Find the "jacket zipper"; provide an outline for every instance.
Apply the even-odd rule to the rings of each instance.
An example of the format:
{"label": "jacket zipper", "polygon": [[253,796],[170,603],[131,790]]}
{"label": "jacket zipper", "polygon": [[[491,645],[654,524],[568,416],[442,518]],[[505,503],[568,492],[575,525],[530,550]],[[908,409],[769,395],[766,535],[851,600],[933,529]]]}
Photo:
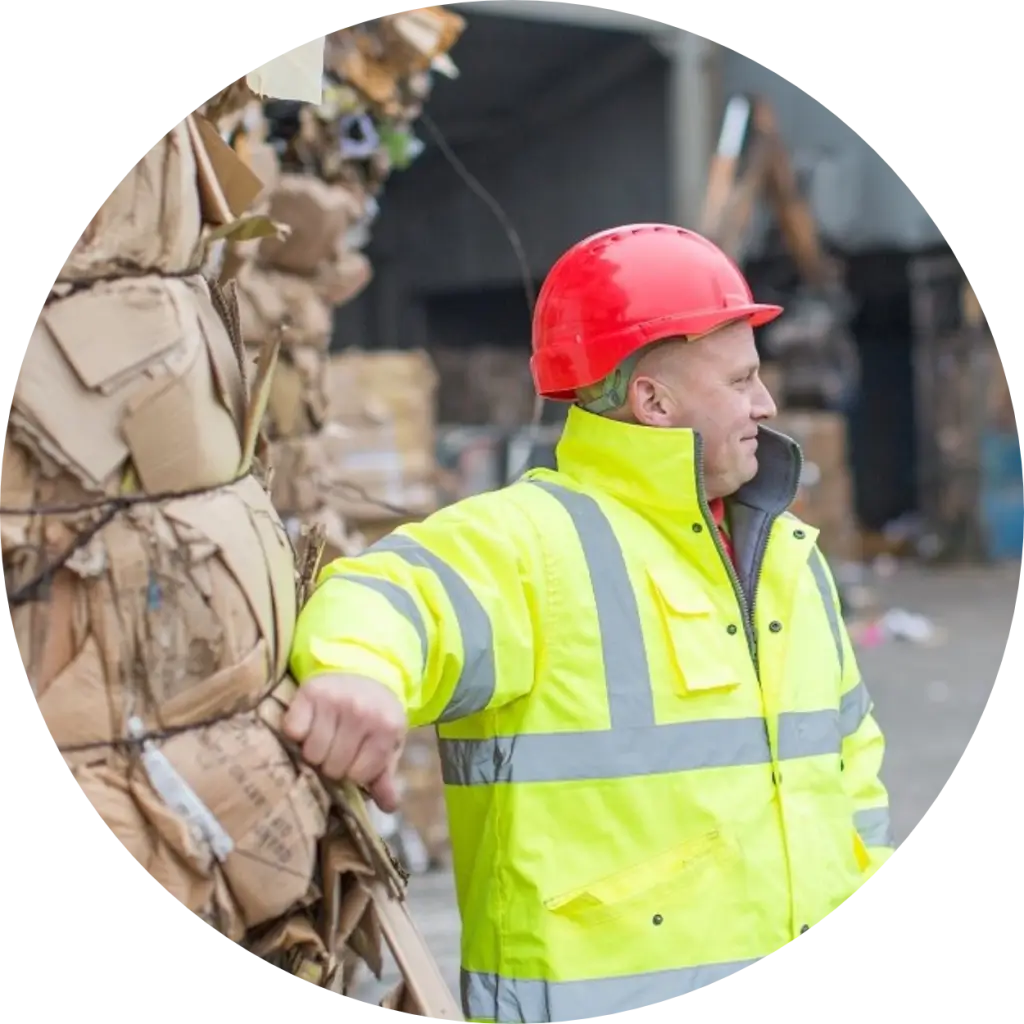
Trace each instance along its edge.
{"label": "jacket zipper", "polygon": [[[741,613],[756,676],[760,685],[760,672],[756,636],[753,623],[753,606],[762,572],[764,555],[770,530],[781,513],[772,514],[769,518],[768,526],[764,534],[765,542],[755,554],[755,568],[751,598],[749,603],[744,594],[736,571],[725,549],[707,502],[704,483],[703,446],[700,436],[695,434],[695,454],[697,465],[697,483],[698,499],[705,522],[713,537],[723,563],[728,573]],[[789,846],[789,839],[781,803],[777,797],[775,805],[789,881],[790,899],[790,929],[794,938],[797,934],[796,919],[792,902],[794,888],[792,862]],[[798,460],[796,480],[793,491],[786,503],[786,509],[793,502],[802,472],[802,453],[798,452]],[[774,783],[775,774],[773,765],[772,779]]]}
{"label": "jacket zipper", "polygon": [[[695,457],[697,469],[697,488],[698,500],[705,523],[711,534],[729,578],[740,610],[749,650],[756,674],[760,679],[760,674],[757,639],[754,625],[753,610],[762,573],[764,557],[768,536],[775,521],[781,513],[775,513],[770,516],[764,535],[767,540],[755,556],[755,561],[752,591],[749,601],[744,593],[738,575],[721,539],[717,525],[714,521],[706,496],[703,457],[703,442],[699,435],[695,433]],[[798,454],[797,487],[802,468],[802,458]],[[795,490],[786,504],[787,509],[795,496]]]}
{"label": "jacket zipper", "polygon": [[[705,472],[703,472],[703,443],[698,433],[694,438],[697,469],[697,500],[700,504],[700,512],[703,517],[727,572],[743,623],[743,632],[746,637],[746,644],[750,649],[755,673],[761,679],[761,668],[758,656],[758,639],[754,629],[754,617],[750,601],[746,600],[742,585],[739,581],[739,576],[723,543],[705,491]],[[758,567],[757,580],[761,579],[761,567],[759,563]]]}

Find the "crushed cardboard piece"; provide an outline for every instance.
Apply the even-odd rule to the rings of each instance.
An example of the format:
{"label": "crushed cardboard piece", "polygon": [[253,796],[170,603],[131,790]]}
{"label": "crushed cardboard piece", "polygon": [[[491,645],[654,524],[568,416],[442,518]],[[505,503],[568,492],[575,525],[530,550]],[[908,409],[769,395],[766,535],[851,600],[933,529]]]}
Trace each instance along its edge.
{"label": "crushed cardboard piece", "polygon": [[[321,349],[305,346],[290,346],[282,352],[273,380],[264,426],[270,439],[306,436],[316,432],[324,422],[328,405],[327,384],[327,356]],[[249,355],[253,367],[259,360],[251,350]]]}
{"label": "crushed cardboard piece", "polygon": [[344,236],[364,215],[365,197],[342,185],[330,185],[313,176],[292,174],[283,174],[269,199],[269,217],[287,225],[291,230],[287,238],[280,240],[269,237],[260,244],[259,259],[265,266],[298,274],[313,274],[323,263],[332,261],[344,250]]}
{"label": "crushed cardboard piece", "polygon": [[[241,424],[235,418],[244,401],[244,382],[227,333],[214,310],[205,281],[147,277],[102,283],[49,305],[37,323],[19,376],[12,408],[46,453],[90,490],[107,492],[112,474],[123,474],[130,455],[140,460],[133,468],[144,485],[160,491],[159,480],[184,490],[229,482],[235,474]],[[167,444],[168,426],[173,423],[175,444]]]}
{"label": "crushed cardboard piece", "polygon": [[240,270],[237,279],[240,312],[243,335],[246,345],[258,347],[279,330],[284,330],[283,341],[284,346],[307,345],[326,350],[329,346],[333,327],[330,309],[319,296],[313,280],[293,275],[247,265]]}
{"label": "crushed cardboard piece", "polygon": [[324,302],[335,307],[344,305],[352,301],[368,287],[373,278],[373,268],[369,259],[360,251],[350,250],[338,256],[334,261],[321,264],[315,276],[315,285],[318,293]]}
{"label": "crushed cardboard piece", "polygon": [[418,71],[426,71],[437,58],[447,54],[459,39],[466,28],[465,20],[456,13],[442,6],[431,6],[394,15],[383,19],[382,34],[394,47],[389,55],[391,64],[401,63],[406,76]]}

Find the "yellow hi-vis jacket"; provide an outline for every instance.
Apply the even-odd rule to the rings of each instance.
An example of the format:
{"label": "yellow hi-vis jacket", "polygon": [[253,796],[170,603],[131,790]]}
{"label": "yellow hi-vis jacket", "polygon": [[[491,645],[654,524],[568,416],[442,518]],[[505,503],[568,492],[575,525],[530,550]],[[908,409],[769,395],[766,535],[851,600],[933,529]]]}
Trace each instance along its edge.
{"label": "yellow hi-vis jacket", "polygon": [[622,425],[573,408],[557,452],[559,471],[536,470],[506,489],[467,499],[383,540],[363,555],[330,563],[298,622],[291,665],[300,682],[325,672],[353,673],[379,680],[402,698],[412,725],[438,723],[458,900],[462,919],[462,999],[470,1021],[531,1022],[577,1020],[656,1003],[714,982],[775,951],[840,905],[891,853],[887,794],[879,779],[884,745],[841,618],[834,584],[815,543],[817,531],[787,514],[802,465],[798,446],[774,431],[761,430],[758,476],[727,503],[738,570],[726,559],[703,492],[699,437],[692,432]]}

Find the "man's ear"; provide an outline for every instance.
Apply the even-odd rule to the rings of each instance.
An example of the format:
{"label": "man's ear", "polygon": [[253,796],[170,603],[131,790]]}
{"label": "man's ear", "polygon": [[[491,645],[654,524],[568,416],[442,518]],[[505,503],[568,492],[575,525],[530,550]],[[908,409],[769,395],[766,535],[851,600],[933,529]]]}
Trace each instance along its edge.
{"label": "man's ear", "polygon": [[671,411],[668,404],[668,396],[664,387],[654,378],[647,376],[637,376],[632,382],[629,393],[630,404],[634,419],[641,425],[656,427],[664,427],[671,423]]}

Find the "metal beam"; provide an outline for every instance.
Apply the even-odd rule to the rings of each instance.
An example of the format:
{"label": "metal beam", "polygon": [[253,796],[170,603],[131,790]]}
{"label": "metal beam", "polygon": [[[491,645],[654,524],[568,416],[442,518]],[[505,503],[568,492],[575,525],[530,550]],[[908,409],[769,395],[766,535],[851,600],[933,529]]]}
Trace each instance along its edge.
{"label": "metal beam", "polygon": [[553,22],[581,27],[646,35],[662,35],[668,27],[662,23],[628,14],[580,4],[545,2],[535,2],[531,0],[482,0],[482,2],[460,3],[450,5],[455,11],[472,16],[484,15],[527,20]]}
{"label": "metal beam", "polygon": [[692,229],[699,227],[714,143],[714,91],[712,77],[713,44],[692,33],[679,32],[658,40],[658,47],[669,57],[670,65],[667,104],[667,132],[669,147],[670,216],[673,222]]}

